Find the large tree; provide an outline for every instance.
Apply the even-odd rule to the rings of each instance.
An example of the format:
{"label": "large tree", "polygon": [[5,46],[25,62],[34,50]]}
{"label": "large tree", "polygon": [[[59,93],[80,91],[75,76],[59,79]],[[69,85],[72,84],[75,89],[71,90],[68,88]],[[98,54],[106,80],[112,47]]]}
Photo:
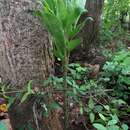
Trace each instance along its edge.
{"label": "large tree", "polygon": [[[29,80],[33,80],[34,85],[38,87],[41,87],[40,82],[41,81],[45,79],[52,74],[53,74],[53,65],[52,46],[50,41],[48,35],[47,31],[43,28],[39,22],[39,21],[32,13],[33,10],[37,8],[37,4],[36,4],[35,0],[0,0],[0,77],[3,83],[9,84],[18,88],[21,88],[25,86]],[[11,117],[14,116],[12,120],[15,130],[19,127],[23,125],[25,123],[30,120],[31,114],[32,116],[31,109],[32,109],[30,103],[27,103],[26,105],[14,108],[13,107],[13,112],[11,113]],[[49,120],[47,125],[52,129],[50,130],[61,130],[60,126],[56,125],[59,123],[56,115],[54,113],[52,118]],[[18,115],[15,113],[19,113]]]}

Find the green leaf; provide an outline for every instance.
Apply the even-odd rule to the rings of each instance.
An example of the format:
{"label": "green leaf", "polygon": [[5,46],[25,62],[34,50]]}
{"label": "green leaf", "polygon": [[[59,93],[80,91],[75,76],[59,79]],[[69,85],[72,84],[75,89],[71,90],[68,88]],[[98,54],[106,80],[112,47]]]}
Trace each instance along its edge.
{"label": "green leaf", "polygon": [[110,125],[112,126],[108,126],[108,130],[120,130],[119,126],[115,125]]}
{"label": "green leaf", "polygon": [[103,114],[99,113],[99,117],[104,121],[106,121],[106,118]]}
{"label": "green leaf", "polygon": [[122,130],[128,130],[129,129],[128,125],[124,124],[123,123],[121,127],[124,129]]}
{"label": "green leaf", "polygon": [[42,12],[38,12],[40,13],[40,17],[43,24],[44,25],[45,25],[48,30],[53,37],[54,41],[54,46],[57,51],[57,53],[59,52],[63,55],[64,55],[65,43],[64,32],[61,21],[59,21],[61,20],[56,17],[58,16],[54,16],[56,15],[50,13],[44,12],[40,11]]}
{"label": "green leaf", "polygon": [[103,110],[103,106],[99,105],[96,105],[95,108],[96,112],[101,113]]}
{"label": "green leaf", "polygon": [[93,123],[95,119],[95,115],[92,111],[89,115],[89,116],[91,123]]}
{"label": "green leaf", "polygon": [[27,86],[27,91],[25,90],[26,91],[23,96],[20,102],[21,103],[23,103],[28,97],[29,96],[35,93],[34,92],[32,89],[32,80],[30,80]]}
{"label": "green leaf", "polygon": [[112,118],[113,119],[117,121],[118,123],[119,120],[117,115],[116,114],[112,115],[110,113],[110,115]]}
{"label": "green leaf", "polygon": [[89,19],[86,18],[83,22],[79,23],[76,27],[73,27],[73,26],[68,29],[68,32],[69,38],[72,38],[76,36],[81,30],[85,25],[87,20]]}
{"label": "green leaf", "polygon": [[20,102],[21,103],[23,103],[26,99],[27,101],[27,99],[29,95],[28,93],[25,93],[22,98]]}
{"label": "green leaf", "polygon": [[109,121],[108,124],[109,125],[114,125],[118,123],[118,121],[114,119],[113,119]]}
{"label": "green leaf", "polygon": [[67,27],[69,30],[70,28],[69,27],[71,26],[69,25],[73,25],[76,26],[80,17],[82,13],[86,11],[84,4],[84,1],[87,1],[85,0],[83,0],[83,3],[82,4],[78,4],[79,2],[79,0],[70,0],[72,1],[68,1],[67,8],[68,13],[67,11],[68,15],[67,16]]}
{"label": "green leaf", "polygon": [[37,11],[35,11],[36,15],[40,18],[42,23],[46,28],[53,38],[54,53],[56,57],[62,60],[63,62],[64,56],[66,51],[70,51],[74,49],[80,43],[80,39],[78,39],[72,40],[81,29],[85,23],[84,21],[80,24],[78,25],[80,17],[86,10],[85,8],[86,2],[86,0],[47,0],[40,0],[41,5],[41,9]]}
{"label": "green leaf", "polygon": [[103,125],[98,123],[94,123],[93,126],[98,130],[107,130],[107,128],[103,126]]}
{"label": "green leaf", "polygon": [[61,19],[63,28],[66,28],[67,19],[66,18],[68,14],[67,13],[67,7],[66,0],[57,0],[57,8],[56,6],[57,10],[57,14],[56,14],[59,19]]}
{"label": "green leaf", "polygon": [[27,90],[29,94],[33,94],[34,93],[32,89],[32,85],[33,81],[31,80],[30,80],[27,86]]}
{"label": "green leaf", "polygon": [[90,98],[88,104],[88,105],[90,109],[94,109],[94,103],[92,98]]}
{"label": "green leaf", "polygon": [[103,106],[108,112],[110,109],[111,108],[107,105],[103,105]]}
{"label": "green leaf", "polygon": [[69,40],[68,46],[68,50],[71,51],[76,47],[79,45],[81,40],[79,39],[75,39],[70,41]]}

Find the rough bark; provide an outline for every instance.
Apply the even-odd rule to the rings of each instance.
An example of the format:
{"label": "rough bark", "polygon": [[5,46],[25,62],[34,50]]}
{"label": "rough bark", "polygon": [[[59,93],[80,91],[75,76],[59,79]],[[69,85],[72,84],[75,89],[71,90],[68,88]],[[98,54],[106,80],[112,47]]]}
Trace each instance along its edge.
{"label": "rough bark", "polygon": [[[32,11],[37,8],[37,4],[36,4],[35,0],[0,0],[0,77],[2,81],[2,82],[7,83],[18,88],[21,88],[26,85],[29,80],[33,80],[34,84],[38,86],[40,86],[40,81],[46,79],[49,75],[53,73],[53,61],[52,50],[51,52],[52,47],[51,43],[49,39],[47,31],[43,28],[39,22],[39,21],[33,14],[32,16]],[[16,130],[18,127],[22,126],[25,122],[29,122],[29,120],[32,114],[31,112],[32,108],[30,107],[30,103],[29,103],[24,106],[20,106],[28,109],[19,109],[18,107],[14,108],[13,113],[13,115],[11,112],[11,115],[15,116],[12,121]],[[57,124],[59,123],[57,116],[53,117],[51,121],[49,122],[50,124],[55,122],[55,129],[52,128],[51,130],[61,130]],[[15,111],[17,111],[21,115],[17,115]]]}
{"label": "rough bark", "polygon": [[[90,17],[94,20],[87,20],[85,27],[83,29],[81,34],[80,34],[83,39],[83,41],[80,47],[79,46],[75,52],[74,50],[74,58],[75,60],[75,56],[78,60],[84,60],[88,61],[90,59],[95,56],[96,52],[96,49],[95,49],[98,44],[99,39],[99,35],[101,19],[102,8],[103,6],[104,0],[87,0],[86,4],[86,8],[88,11],[87,13],[83,15],[81,19],[83,20],[87,18],[88,17]],[[78,49],[79,54],[75,54],[77,51]]]}
{"label": "rough bark", "polygon": [[1,0],[0,3],[0,62],[1,60],[0,67],[0,75],[3,80],[8,82],[13,85],[22,86],[26,84],[29,80],[36,80],[34,81],[45,79],[51,72],[52,63],[52,58],[51,53],[49,48],[51,48],[50,46],[47,32],[41,26],[36,18],[33,16],[31,11],[34,9],[36,5],[30,0]]}

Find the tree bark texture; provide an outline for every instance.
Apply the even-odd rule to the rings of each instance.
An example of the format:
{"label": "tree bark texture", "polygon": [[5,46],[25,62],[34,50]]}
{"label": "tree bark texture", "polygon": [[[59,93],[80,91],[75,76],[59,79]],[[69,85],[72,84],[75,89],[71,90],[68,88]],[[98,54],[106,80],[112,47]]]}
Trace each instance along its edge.
{"label": "tree bark texture", "polygon": [[7,81],[12,85],[22,86],[26,84],[29,80],[33,80],[38,81],[44,79],[51,73],[52,67],[52,56],[50,51],[51,47],[48,36],[47,32],[41,26],[36,18],[32,15],[32,10],[36,9],[36,4],[30,0],[0,0],[0,75],[3,81]]}
{"label": "tree bark texture", "polygon": [[[104,1],[105,0],[87,0],[86,4],[86,8],[88,12],[81,17],[82,20],[87,19],[85,18],[91,17],[93,20],[88,19],[85,25],[85,26],[82,31],[79,35],[82,37],[83,41],[81,44],[81,46],[77,48],[76,51],[74,51],[74,57],[76,57],[78,61],[79,60],[88,60],[95,56],[96,54],[96,49],[95,49],[98,44],[99,40],[99,36],[101,17],[102,9]],[[79,54],[76,55],[75,53],[77,52],[77,49],[78,49]]]}
{"label": "tree bark texture", "polygon": [[[33,80],[34,84],[38,86],[40,86],[40,81],[44,80],[45,79],[50,75],[53,73],[53,65],[52,46],[48,36],[47,32],[39,22],[39,21],[32,13],[32,11],[36,9],[38,5],[36,4],[36,0],[0,0],[0,77],[2,81],[3,82],[7,84],[7,83],[18,88],[21,88],[26,85],[29,80]],[[11,116],[13,115],[14,117],[12,121],[16,130],[16,129],[29,121],[32,116],[31,110],[32,110],[30,103],[28,103],[22,108],[24,109],[21,109],[17,107],[13,109],[13,112],[11,112]],[[60,126],[56,126],[59,122],[57,118],[58,117],[53,117],[51,121],[49,122],[51,127],[51,123],[55,124],[55,129],[53,128],[50,130],[62,130],[58,127]],[[17,116],[17,111],[16,113],[17,109],[20,115]]]}

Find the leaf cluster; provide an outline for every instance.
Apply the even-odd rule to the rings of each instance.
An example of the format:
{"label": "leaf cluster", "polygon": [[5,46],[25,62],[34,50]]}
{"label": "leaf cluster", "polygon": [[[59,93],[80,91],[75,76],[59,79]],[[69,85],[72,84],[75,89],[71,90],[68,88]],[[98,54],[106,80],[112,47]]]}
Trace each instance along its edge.
{"label": "leaf cluster", "polygon": [[61,59],[62,60],[63,60],[65,55],[65,51],[69,52],[68,53],[76,47],[80,43],[80,39],[75,37],[85,24],[85,21],[81,22],[79,22],[80,16],[84,13],[86,12],[85,6],[86,2],[86,0],[46,0],[40,0],[41,8],[40,10],[36,11],[36,15],[41,19],[41,21],[43,24],[47,29],[52,36],[53,37],[54,53],[56,57]]}

